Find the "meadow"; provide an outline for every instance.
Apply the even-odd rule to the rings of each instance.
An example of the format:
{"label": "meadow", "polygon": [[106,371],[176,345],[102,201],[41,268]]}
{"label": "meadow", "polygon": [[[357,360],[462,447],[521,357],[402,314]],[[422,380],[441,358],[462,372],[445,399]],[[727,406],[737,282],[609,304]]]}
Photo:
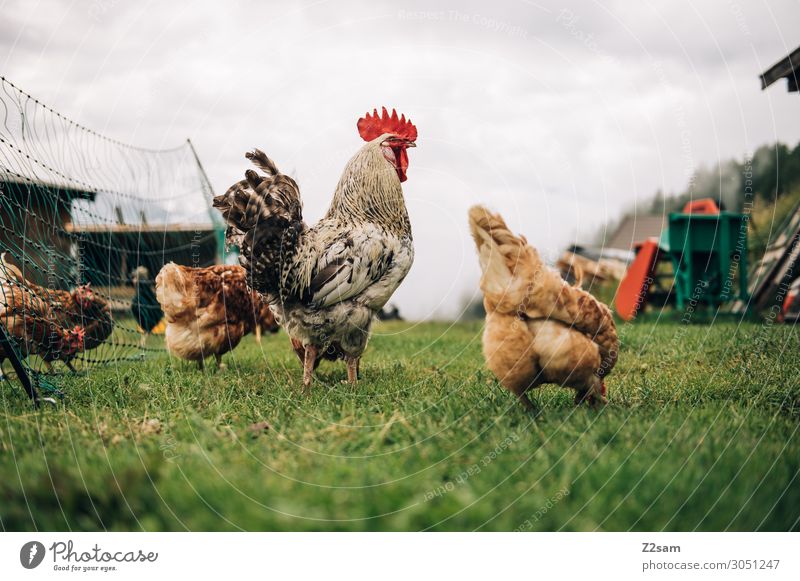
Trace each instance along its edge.
{"label": "meadow", "polygon": [[283,333],[266,337],[260,347],[251,335],[226,359],[227,369],[203,371],[161,353],[139,363],[100,366],[60,381],[67,396],[63,403],[33,410],[17,382],[0,384],[0,524],[4,530],[535,530],[578,531],[611,530],[800,530],[800,333],[791,326],[728,322],[692,326],[664,319],[620,326],[623,347],[617,368],[607,381],[610,405],[600,410],[573,407],[570,391],[551,385],[534,394],[542,414],[533,420],[482,366],[479,323],[380,323],[368,348],[358,386],[346,385],[344,364],[322,363],[311,396],[302,395],[300,366]]}

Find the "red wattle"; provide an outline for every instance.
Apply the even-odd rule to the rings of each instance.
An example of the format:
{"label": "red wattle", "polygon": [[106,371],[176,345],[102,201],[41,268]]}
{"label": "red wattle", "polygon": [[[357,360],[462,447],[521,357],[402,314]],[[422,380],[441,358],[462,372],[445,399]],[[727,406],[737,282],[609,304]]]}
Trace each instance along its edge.
{"label": "red wattle", "polygon": [[393,148],[394,150],[395,156],[398,162],[397,167],[396,167],[400,181],[403,182],[407,180],[406,172],[409,163],[408,158],[407,149],[404,147],[400,148]]}

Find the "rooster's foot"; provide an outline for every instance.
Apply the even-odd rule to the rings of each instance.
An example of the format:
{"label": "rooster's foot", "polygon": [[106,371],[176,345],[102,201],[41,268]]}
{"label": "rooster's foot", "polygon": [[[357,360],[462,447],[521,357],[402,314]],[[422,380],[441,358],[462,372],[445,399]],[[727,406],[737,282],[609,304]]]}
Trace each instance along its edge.
{"label": "rooster's foot", "polygon": [[359,369],[360,357],[354,357],[346,356],[345,359],[347,366],[348,378],[347,382],[353,385],[357,384],[359,373]]}

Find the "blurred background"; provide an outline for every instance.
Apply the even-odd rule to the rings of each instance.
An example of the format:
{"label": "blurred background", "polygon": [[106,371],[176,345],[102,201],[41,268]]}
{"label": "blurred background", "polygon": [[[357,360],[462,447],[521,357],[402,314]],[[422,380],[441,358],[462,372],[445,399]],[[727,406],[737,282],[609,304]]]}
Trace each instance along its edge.
{"label": "blurred background", "polygon": [[[800,182],[798,94],[777,86],[762,92],[759,75],[797,48],[798,2],[651,2],[629,3],[542,2],[312,2],[292,4],[253,1],[142,3],[97,0],[87,3],[3,1],[0,28],[1,74],[46,104],[108,137],[147,148],[174,148],[191,138],[214,193],[221,193],[248,168],[243,152],[259,146],[300,183],[307,221],[315,222],[326,210],[343,166],[362,143],[354,124],[372,107],[391,106],[410,117],[419,129],[418,149],[411,151],[406,193],[417,249],[413,270],[392,300],[405,319],[450,319],[469,315],[477,298],[478,267],[466,225],[466,209],[481,202],[500,212],[553,264],[573,245],[630,252],[640,238],[659,235],[669,212],[681,209],[687,200],[712,197],[730,211],[743,211],[746,168],[760,175],[755,205],[767,227],[751,234],[751,247],[788,211]],[[156,212],[163,223],[196,224],[198,205],[169,202]]]}

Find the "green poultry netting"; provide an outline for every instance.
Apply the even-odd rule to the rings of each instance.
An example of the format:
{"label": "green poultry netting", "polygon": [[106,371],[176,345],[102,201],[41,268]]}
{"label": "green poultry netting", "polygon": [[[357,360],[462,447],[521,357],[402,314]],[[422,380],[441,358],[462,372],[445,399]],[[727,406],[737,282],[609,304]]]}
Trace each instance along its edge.
{"label": "green poultry netting", "polygon": [[162,346],[158,337],[161,313],[155,298],[154,279],[161,267],[169,261],[200,267],[219,261],[221,225],[209,206],[213,193],[190,141],[172,149],[156,150],[131,146],[101,135],[65,117],[0,77],[0,324],[0,363],[5,381],[18,380],[35,400],[39,392],[59,392],[60,376],[67,373],[91,371],[92,366],[136,361]]}

